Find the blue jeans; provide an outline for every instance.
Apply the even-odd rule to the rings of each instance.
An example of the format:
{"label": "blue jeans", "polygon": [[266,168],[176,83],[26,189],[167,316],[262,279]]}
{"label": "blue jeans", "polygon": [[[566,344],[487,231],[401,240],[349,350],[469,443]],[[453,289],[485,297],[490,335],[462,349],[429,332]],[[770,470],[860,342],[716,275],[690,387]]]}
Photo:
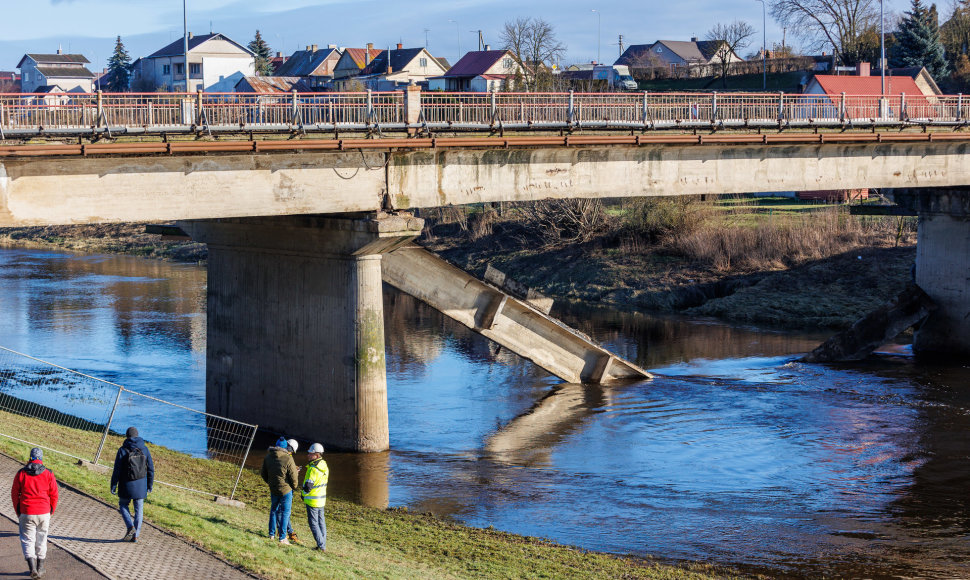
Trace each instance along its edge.
{"label": "blue jeans", "polygon": [[306,509],[309,527],[319,549],[326,549],[326,537],[327,533],[323,507],[315,508],[307,506]]}
{"label": "blue jeans", "polygon": [[287,533],[292,532],[292,527],[290,523],[290,516],[293,495],[292,491],[284,495],[271,494],[271,505],[269,523],[269,533],[270,537],[275,538],[277,529],[279,530],[279,539],[286,538]]}
{"label": "blue jeans", "polygon": [[[139,535],[142,527],[143,517],[143,507],[144,499],[135,499],[119,497],[119,510],[123,518],[126,525],[126,529],[130,529],[134,528],[136,538]],[[129,508],[129,502],[134,502],[134,516],[133,518]]]}

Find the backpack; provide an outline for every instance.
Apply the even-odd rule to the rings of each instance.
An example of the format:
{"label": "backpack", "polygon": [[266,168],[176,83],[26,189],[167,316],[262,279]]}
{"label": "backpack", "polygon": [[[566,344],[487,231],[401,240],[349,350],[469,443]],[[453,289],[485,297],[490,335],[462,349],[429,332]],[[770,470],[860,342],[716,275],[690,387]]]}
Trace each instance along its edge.
{"label": "backpack", "polygon": [[147,458],[141,448],[136,446],[129,450],[127,467],[126,480],[131,481],[142,479],[147,477]]}

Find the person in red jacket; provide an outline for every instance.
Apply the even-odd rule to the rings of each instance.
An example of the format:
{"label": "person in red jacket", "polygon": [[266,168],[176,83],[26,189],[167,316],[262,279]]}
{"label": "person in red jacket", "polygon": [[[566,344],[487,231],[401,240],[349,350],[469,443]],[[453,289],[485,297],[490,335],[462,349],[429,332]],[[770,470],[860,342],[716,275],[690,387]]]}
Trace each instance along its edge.
{"label": "person in red jacket", "polygon": [[56,509],[58,498],[58,486],[53,474],[42,464],[43,454],[41,449],[34,447],[30,453],[30,459],[26,466],[17,472],[11,490],[11,497],[15,511],[19,518],[20,539],[24,555],[29,567],[31,578],[40,578],[45,574],[44,561],[46,557],[47,541],[51,516]]}

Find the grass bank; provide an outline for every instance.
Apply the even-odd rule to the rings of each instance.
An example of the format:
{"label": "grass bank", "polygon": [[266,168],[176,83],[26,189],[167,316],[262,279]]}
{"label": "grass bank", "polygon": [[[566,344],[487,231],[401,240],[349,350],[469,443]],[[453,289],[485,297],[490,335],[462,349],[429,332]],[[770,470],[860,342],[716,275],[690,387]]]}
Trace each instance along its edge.
{"label": "grass bank", "polygon": [[[207,498],[158,485],[145,504],[146,519],[248,571],[269,578],[576,578],[632,578],[691,579],[737,577],[735,573],[703,564],[667,565],[649,559],[601,554],[490,529],[471,528],[423,514],[411,513],[403,509],[380,510],[332,498],[327,502],[328,552],[318,553],[305,546],[281,546],[267,538],[268,502],[267,488],[255,472],[245,470],[236,496],[248,505],[242,509],[219,506]],[[159,477],[180,481],[202,480],[232,467],[225,463],[204,461],[152,445],[152,452],[159,461]],[[44,460],[59,480],[111,504],[116,500],[109,492],[107,477],[78,466],[70,458],[49,451]],[[51,442],[90,436],[87,432],[0,412],[0,423],[6,433],[28,427],[30,435]],[[27,456],[30,446],[0,436],[0,452],[23,461]],[[305,542],[311,538],[301,502],[294,502],[293,528]],[[118,518],[119,536],[125,531]],[[112,442],[109,455],[113,454],[117,441]]]}

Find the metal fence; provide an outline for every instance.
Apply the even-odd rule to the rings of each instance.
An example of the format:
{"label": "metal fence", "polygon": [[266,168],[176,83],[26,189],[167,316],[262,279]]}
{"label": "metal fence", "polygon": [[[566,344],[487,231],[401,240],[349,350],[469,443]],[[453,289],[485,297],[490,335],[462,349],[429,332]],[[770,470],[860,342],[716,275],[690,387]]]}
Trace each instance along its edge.
{"label": "metal fence", "polygon": [[[157,483],[200,493],[233,498],[258,426],[210,414],[129,390],[122,386],[5,348],[0,346],[0,436],[37,446],[77,459],[112,467],[116,450],[124,440],[124,431],[129,426],[136,426],[152,452]],[[161,424],[179,426],[166,429]]]}
{"label": "metal fence", "polygon": [[427,130],[525,130],[564,128],[664,129],[750,127],[819,127],[929,125],[966,125],[970,106],[961,95],[835,95],[767,93],[517,93],[456,93],[409,91],[379,92],[368,91],[347,93],[246,93],[0,94],[0,138],[41,134],[157,134],[206,131],[211,132],[374,131],[402,129]]}

